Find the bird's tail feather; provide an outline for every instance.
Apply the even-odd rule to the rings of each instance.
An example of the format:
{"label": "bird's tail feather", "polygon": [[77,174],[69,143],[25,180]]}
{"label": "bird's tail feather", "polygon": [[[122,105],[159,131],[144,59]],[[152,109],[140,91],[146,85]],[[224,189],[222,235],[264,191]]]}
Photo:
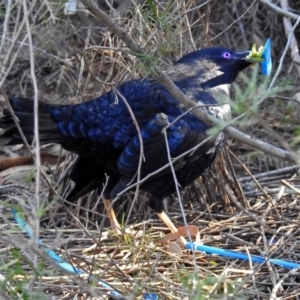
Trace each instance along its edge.
{"label": "bird's tail feather", "polygon": [[[29,144],[31,144],[34,138],[34,102],[32,99],[24,98],[14,98],[10,100],[10,104],[19,122],[19,124]],[[38,105],[39,135],[40,142],[43,144],[50,143],[60,143],[65,139],[58,129],[57,125],[55,121],[51,115],[49,111],[49,104],[39,101]],[[0,145],[13,145],[23,143],[15,123],[10,113],[9,109],[3,109],[3,117],[0,118],[0,128],[3,132],[0,136]]]}

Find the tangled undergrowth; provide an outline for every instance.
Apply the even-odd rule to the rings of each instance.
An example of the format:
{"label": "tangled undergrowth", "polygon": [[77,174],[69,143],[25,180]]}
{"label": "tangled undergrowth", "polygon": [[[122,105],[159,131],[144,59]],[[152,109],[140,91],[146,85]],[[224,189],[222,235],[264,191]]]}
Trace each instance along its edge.
{"label": "tangled undergrowth", "polygon": [[[160,299],[265,299],[297,299],[299,292],[299,273],[266,263],[262,264],[247,262],[183,250],[181,254],[171,254],[167,244],[157,242],[168,232],[147,207],[147,195],[141,193],[129,216],[135,193],[127,195],[116,203],[118,218],[130,228],[143,233],[139,236],[125,234],[121,237],[107,232],[108,224],[104,209],[96,193],[81,199],[74,205],[63,202],[56,194],[64,196],[71,183],[65,179],[73,157],[56,146],[48,145],[41,149],[42,166],[45,176],[42,180],[38,201],[36,195],[36,168],[23,146],[0,148],[0,209],[1,244],[0,295],[3,299],[106,299],[114,296],[97,284],[97,280],[103,280],[129,299],[142,299],[145,293],[157,293]],[[107,91],[110,87],[135,77],[147,76],[151,71],[128,51],[124,43],[84,9],[80,9],[73,15],[63,15],[64,3],[25,1],[0,5],[0,18],[3,24],[0,52],[0,85],[10,97],[17,96],[31,97],[35,95],[34,81],[37,85],[39,98],[58,103],[75,103],[88,100]],[[239,251],[244,253],[298,262],[300,190],[298,168],[294,163],[268,155],[236,141],[229,141],[230,151],[223,151],[214,166],[201,178],[182,192],[182,198],[188,223],[198,226],[202,244]],[[108,1],[98,1],[99,5],[107,11],[117,24],[126,29],[147,53],[147,59],[154,61],[163,69],[183,54],[196,48],[212,45],[248,50],[254,42],[261,46],[267,37],[271,37],[273,46],[274,73],[278,68],[278,61],[282,58],[287,42],[286,34],[287,26],[281,14],[273,10],[262,1],[195,1],[150,1],[115,1],[111,8]],[[297,153],[299,122],[299,70],[294,55],[286,55],[274,91],[261,105],[251,105],[261,100],[257,97],[268,85],[260,78],[256,78],[257,84],[243,101],[238,89],[234,89],[234,117],[247,110],[251,112],[238,123],[241,129],[262,140]],[[58,268],[16,225],[10,210],[12,206],[17,208],[46,245],[54,249],[67,261],[95,277],[71,275]],[[165,200],[166,211],[177,225],[184,225],[177,197],[173,196]],[[97,241],[101,231],[103,238],[96,251],[82,252]],[[299,13],[299,3],[295,0],[288,3],[295,14]],[[238,83],[242,90],[246,88],[248,81],[241,77]],[[298,27],[292,31],[295,41],[299,40],[300,31]],[[32,37],[34,56],[31,55],[28,31]],[[0,106],[5,106],[4,96],[0,94]],[[31,75],[32,62],[35,69],[35,78]],[[27,8],[27,17],[22,17]]]}

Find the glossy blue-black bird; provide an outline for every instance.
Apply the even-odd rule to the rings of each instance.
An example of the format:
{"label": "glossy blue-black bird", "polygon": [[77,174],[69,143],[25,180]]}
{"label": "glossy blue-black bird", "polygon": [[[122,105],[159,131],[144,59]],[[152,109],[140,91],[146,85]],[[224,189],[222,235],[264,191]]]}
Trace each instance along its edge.
{"label": "glossy blue-black bird", "polygon": [[[225,137],[222,132],[199,147],[194,148],[208,137],[207,131],[209,126],[195,117],[192,113],[186,113],[185,107],[177,100],[156,80],[152,78],[131,80],[117,87],[117,91],[111,91],[91,101],[73,105],[57,105],[43,102],[39,102],[39,137],[41,143],[58,143],[65,149],[76,153],[78,157],[69,176],[75,183],[74,187],[66,198],[71,202],[95,189],[103,190],[104,203],[114,229],[120,228],[109,201],[130,185],[136,182],[139,166],[141,151],[140,137],[142,138],[143,154],[140,171],[141,180],[169,163],[164,132],[165,128],[170,156],[175,158],[191,149],[196,148],[174,162],[177,181],[182,189],[202,174],[212,163],[224,143]],[[221,48],[206,48],[186,54],[165,72],[178,87],[196,104],[202,105],[201,109],[218,118],[225,120],[230,119],[230,108],[228,104],[219,105],[218,99],[229,98],[230,88],[238,73],[255,62],[260,62],[261,58],[255,57],[251,51],[240,52]],[[176,191],[170,166],[151,177],[141,184],[140,188],[149,193],[149,205],[169,228],[174,233],[179,235],[177,229],[163,211],[163,198]],[[18,119],[23,132],[29,143],[33,141],[34,116],[32,99],[14,98],[9,101]],[[0,139],[8,145],[20,143],[20,137],[8,110],[4,110],[4,115],[0,120],[0,128],[5,129]],[[140,129],[141,135],[138,134],[137,125]],[[132,114],[128,109],[129,104]]]}

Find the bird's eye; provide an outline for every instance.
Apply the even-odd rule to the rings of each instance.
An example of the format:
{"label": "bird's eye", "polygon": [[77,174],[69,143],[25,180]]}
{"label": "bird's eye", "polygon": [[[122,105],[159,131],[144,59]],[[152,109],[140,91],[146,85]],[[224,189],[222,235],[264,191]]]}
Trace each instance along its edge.
{"label": "bird's eye", "polygon": [[228,52],[224,52],[223,55],[224,58],[229,59],[231,56],[232,55]]}

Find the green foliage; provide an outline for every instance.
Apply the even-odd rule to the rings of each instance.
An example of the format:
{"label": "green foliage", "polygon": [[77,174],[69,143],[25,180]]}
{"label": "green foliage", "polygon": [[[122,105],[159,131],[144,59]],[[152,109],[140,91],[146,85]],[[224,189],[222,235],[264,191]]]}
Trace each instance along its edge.
{"label": "green foliage", "polygon": [[234,83],[234,89],[235,99],[231,102],[231,106],[232,112],[238,115],[244,114],[246,118],[251,117],[258,112],[259,104],[258,105],[259,100],[263,97],[268,93],[270,94],[272,93],[267,91],[269,78],[264,76],[260,78],[264,80],[259,87],[258,84],[258,80],[260,76],[258,74],[259,69],[257,65],[251,72],[251,78],[241,72],[240,77],[242,80],[242,87],[236,83]]}
{"label": "green foliage", "polygon": [[235,294],[236,290],[236,287],[242,283],[229,280],[229,279],[224,276],[212,275],[202,278],[196,274],[189,273],[180,278],[182,285],[185,289],[185,293],[186,293],[189,300],[219,299],[224,299],[224,297],[230,296],[230,299],[248,299],[241,293]]}
{"label": "green foliage", "polygon": [[0,18],[4,18],[5,16],[6,7],[3,2],[2,4],[1,2],[0,7]]}
{"label": "green foliage", "polygon": [[27,172],[27,175],[24,179],[24,183],[31,183],[35,178],[35,168],[33,168]]}
{"label": "green foliage", "polygon": [[160,63],[158,62],[160,61],[159,58],[156,57],[151,55],[137,54],[135,53],[134,55],[139,58],[139,60],[136,65],[136,70],[140,71],[145,74],[143,75],[146,77],[153,72],[153,66],[155,66]]}
{"label": "green foliage", "polygon": [[161,28],[166,25],[168,21],[171,21],[172,15],[170,9],[172,6],[174,2],[174,0],[170,0],[168,4],[166,4],[164,8],[158,5],[155,1],[151,0],[146,0],[147,5],[148,3],[149,9],[149,13],[148,17],[150,22],[149,25],[156,26]]}
{"label": "green foliage", "polygon": [[300,127],[298,127],[294,132],[295,137],[294,138],[291,143],[293,145],[291,146],[295,146],[298,145],[299,147],[300,141]]}
{"label": "green foliage", "polygon": [[[225,47],[238,45],[243,48],[241,40],[247,40],[255,31],[252,20],[257,18],[243,18],[233,23],[233,15],[227,13],[230,27],[223,34],[219,35],[220,31],[226,28],[226,12],[232,12],[231,2],[210,1],[208,8],[203,7],[192,13],[187,1],[167,1],[147,0],[140,12],[133,10],[130,16],[117,21],[132,35],[148,54],[141,57],[142,63],[133,57],[128,65],[134,76],[149,75],[154,64],[165,67],[162,62],[171,62],[195,46],[202,47],[207,41],[210,46],[221,45]],[[102,243],[100,256],[83,257],[81,264],[86,270],[101,271],[99,278],[103,275],[105,280],[108,269],[110,279],[121,287],[125,280],[126,293],[141,296],[147,288],[161,290],[165,293],[170,293],[169,299],[187,298],[191,300],[214,299],[250,299],[237,290],[243,283],[222,275],[222,266],[211,260],[201,275],[194,274],[182,264],[179,269],[175,269],[179,262],[186,261],[186,256],[175,258],[162,247],[155,249],[148,246],[152,242],[147,231],[144,240],[136,240],[126,233],[120,242],[117,236]],[[34,44],[47,53],[52,53],[60,59],[70,58],[70,64],[66,68],[72,75],[75,80],[78,73],[77,60],[72,60],[72,51],[64,49],[66,40],[76,33],[80,26],[74,28],[63,13],[63,4],[68,0],[61,0],[50,2],[37,2],[30,20],[37,20],[31,27]],[[22,250],[11,248],[6,255],[0,254],[0,269],[6,279],[0,283],[0,289],[9,295],[10,299],[49,299],[48,295],[41,291],[41,276],[47,275],[44,261],[33,264],[29,257],[33,254],[30,249]],[[244,117],[225,123],[242,126],[254,117],[259,117],[261,108],[260,101],[266,94],[268,87],[268,77],[259,77],[257,68],[249,71],[250,77],[240,74],[240,84],[235,84],[234,89],[235,96],[232,102],[224,102],[230,104],[234,115]],[[76,94],[76,89],[67,80],[60,80],[55,96],[46,90],[45,98],[54,102],[54,96],[60,104],[63,91],[68,90],[65,94]],[[15,93],[29,72],[22,56],[15,68],[19,79],[9,82],[9,89]],[[269,97],[295,90],[292,79],[281,78],[268,93]],[[22,2],[13,6],[14,17],[10,21],[9,36],[18,30],[20,23],[14,22],[22,10]],[[124,47],[116,37],[105,31],[103,35],[103,45],[118,48]],[[88,245],[79,244],[82,234],[68,234],[73,241],[68,246],[73,245],[80,257],[78,250]],[[275,119],[282,124],[292,123],[289,114],[293,113],[293,107],[286,107],[287,114]],[[272,113],[285,106],[287,102],[276,99],[272,108]],[[0,234],[15,239],[16,227],[9,228]],[[294,130],[295,138],[291,145],[298,145],[300,141],[300,126]],[[214,136],[225,126],[221,123],[208,131]],[[25,179],[25,183],[32,183],[35,176],[34,167]],[[74,293],[87,293],[84,287],[74,284]],[[62,69],[53,70],[51,77],[64,77]],[[39,217],[45,214],[46,208],[39,206],[35,213]],[[247,6],[243,1],[236,1],[234,10],[240,12],[240,5]],[[26,219],[21,204],[15,206],[22,218]],[[45,58],[43,52],[35,51],[35,59]],[[0,5],[0,18],[5,17],[5,5]],[[78,40],[84,45],[86,36],[77,36],[76,44]],[[44,199],[48,209],[56,204],[56,200],[49,203]],[[279,32],[280,23],[269,18]],[[74,230],[76,222],[70,218],[70,228]],[[55,247],[58,238],[54,236],[50,243]],[[249,26],[243,22],[249,19],[253,30],[248,30]],[[53,79],[49,80],[44,78],[45,84],[51,86]],[[121,243],[121,249],[117,254],[111,255]],[[54,33],[58,32],[65,37],[63,41]],[[115,70],[117,79],[122,77],[119,70]],[[22,36],[17,39],[21,42],[26,32],[25,26]],[[22,87],[24,97],[28,96],[27,90]],[[94,287],[97,283],[91,280],[88,285]],[[217,274],[210,273],[210,269],[218,269]],[[96,34],[102,35],[101,24]],[[98,64],[107,72],[106,64]],[[190,24],[187,20],[195,12],[196,18],[190,18]],[[50,217],[55,221],[59,218],[52,214]],[[202,34],[195,35],[194,28]],[[11,70],[9,79],[15,76]],[[127,254],[123,261],[122,251]],[[86,16],[89,20],[93,18],[91,14]],[[64,259],[70,258],[66,251]],[[286,41],[278,36],[277,41]],[[276,51],[282,53],[282,49],[278,47]],[[268,110],[269,98],[265,102]],[[220,36],[211,43],[210,39]],[[109,43],[104,39],[109,35]],[[4,222],[11,217],[3,217]],[[54,276],[59,276],[55,268]],[[10,206],[1,202],[5,208]],[[23,50],[28,54],[28,47]],[[193,257],[188,257],[189,264]],[[270,29],[269,23],[264,27]],[[85,66],[90,67],[88,60]],[[56,61],[51,56],[50,61]],[[97,20],[95,27],[100,24]],[[13,224],[8,221],[5,225]],[[290,68],[289,62],[285,65]],[[255,295],[257,289],[251,294]],[[86,92],[91,94],[91,89]],[[94,92],[100,92],[95,88]],[[243,35],[240,34],[242,27]]]}
{"label": "green foliage", "polygon": [[153,56],[162,58],[161,61],[165,61],[171,59],[172,61],[182,55],[182,50],[186,51],[186,44],[189,48],[191,44],[187,41],[190,34],[190,26],[185,17],[182,17],[182,11],[184,5],[176,7],[174,0],[171,0],[167,3],[163,4],[153,0],[147,0],[140,10],[141,14],[137,14],[134,21],[139,25],[134,28],[134,35],[139,42],[145,49],[147,53],[153,53]]}
{"label": "green foliage", "polygon": [[[2,261],[2,266],[0,268],[1,272],[5,272],[5,279],[2,281],[0,281],[0,289],[4,292],[9,294],[12,299],[21,299],[20,298],[27,300],[31,300],[46,299],[44,293],[37,291],[33,294],[30,285],[30,281],[32,280],[32,276],[41,277],[44,273],[44,264],[42,260],[35,269],[31,261],[26,258],[18,248],[12,248],[10,251],[11,258],[10,258],[9,262],[3,263]],[[30,272],[27,272],[29,268]]]}

